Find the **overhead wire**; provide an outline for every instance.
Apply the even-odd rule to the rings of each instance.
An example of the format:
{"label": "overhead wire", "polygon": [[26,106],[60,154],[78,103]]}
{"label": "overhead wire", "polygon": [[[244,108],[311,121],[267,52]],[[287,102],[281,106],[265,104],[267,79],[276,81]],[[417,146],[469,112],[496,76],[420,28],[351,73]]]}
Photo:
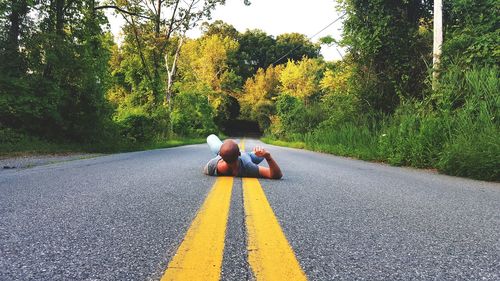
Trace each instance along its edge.
{"label": "overhead wire", "polygon": [[[326,26],[317,32],[313,35],[308,37],[308,40],[310,40],[328,28],[342,18],[348,13],[346,12],[345,12],[337,18]],[[294,48],[281,57],[271,64],[272,65],[274,65],[281,60],[286,57],[294,51],[301,47],[301,45],[299,45]],[[338,52],[338,49],[337,50]]]}

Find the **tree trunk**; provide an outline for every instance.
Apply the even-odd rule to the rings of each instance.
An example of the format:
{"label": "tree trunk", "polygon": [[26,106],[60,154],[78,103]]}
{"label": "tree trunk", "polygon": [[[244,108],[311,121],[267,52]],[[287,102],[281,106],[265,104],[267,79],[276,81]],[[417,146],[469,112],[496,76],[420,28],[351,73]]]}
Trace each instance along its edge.
{"label": "tree trunk", "polygon": [[[153,68],[154,82],[152,82],[156,85],[159,84],[161,79],[160,74],[160,64],[161,56],[159,40],[160,36],[161,18],[161,12],[162,0],[157,0],[157,5],[155,13],[156,13],[154,19],[154,39],[153,43],[155,47],[153,50]],[[155,99],[161,97],[155,95]],[[161,96],[160,92],[158,94]],[[156,90],[153,91],[156,92]]]}
{"label": "tree trunk", "polygon": [[158,0],[157,3],[157,7],[155,23],[155,37],[158,38],[160,34],[161,16],[161,10],[162,0]]}
{"label": "tree trunk", "polygon": [[169,67],[168,58],[168,53],[165,57],[165,61],[167,70],[167,78],[166,93],[165,100],[168,105],[169,110],[171,113],[172,107],[172,89],[174,78],[176,71],[178,57],[180,53],[180,51],[184,41],[184,36],[181,36],[173,59],[172,65],[173,66]]}
{"label": "tree trunk", "polygon": [[56,0],[55,10],[56,14],[56,21],[55,26],[56,30],[56,34],[60,36],[61,37],[63,37],[64,33],[64,12],[65,0]]}
{"label": "tree trunk", "polygon": [[19,0],[17,1],[13,1],[11,5],[11,12],[9,16],[10,25],[8,30],[5,55],[6,59],[6,70],[10,73],[15,76],[20,76],[24,71],[21,55],[19,51],[20,46],[19,39],[21,35],[21,25],[24,18],[27,13],[28,9],[26,0]]}

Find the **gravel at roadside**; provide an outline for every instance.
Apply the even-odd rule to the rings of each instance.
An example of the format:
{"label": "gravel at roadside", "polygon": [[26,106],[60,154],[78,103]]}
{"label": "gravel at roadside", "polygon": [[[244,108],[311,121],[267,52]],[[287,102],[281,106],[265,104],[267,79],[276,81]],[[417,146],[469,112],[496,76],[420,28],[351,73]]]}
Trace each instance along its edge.
{"label": "gravel at roadside", "polygon": [[23,156],[8,158],[0,159],[0,172],[3,170],[18,169],[29,168],[37,166],[50,164],[65,161],[69,161],[89,158],[96,157],[103,154],[79,153],[75,154],[53,155],[35,155]]}

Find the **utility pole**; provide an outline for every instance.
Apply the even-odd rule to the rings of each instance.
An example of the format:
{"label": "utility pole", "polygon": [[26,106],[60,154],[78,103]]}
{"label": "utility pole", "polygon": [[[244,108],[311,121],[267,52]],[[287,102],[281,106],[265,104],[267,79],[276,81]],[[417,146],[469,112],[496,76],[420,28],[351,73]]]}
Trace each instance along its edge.
{"label": "utility pole", "polygon": [[433,79],[432,88],[434,89],[436,88],[437,80],[439,73],[439,67],[441,55],[441,49],[443,41],[443,30],[442,32],[443,24],[442,16],[443,4],[443,0],[434,0],[434,13],[433,28],[433,32],[434,36],[433,37]]}

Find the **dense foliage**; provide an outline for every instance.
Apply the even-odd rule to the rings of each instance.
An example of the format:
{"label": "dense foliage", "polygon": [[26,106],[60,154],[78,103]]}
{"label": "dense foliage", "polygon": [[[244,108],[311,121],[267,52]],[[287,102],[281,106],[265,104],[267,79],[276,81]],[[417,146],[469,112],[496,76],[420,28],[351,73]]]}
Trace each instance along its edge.
{"label": "dense foliage", "polygon": [[470,68],[472,64],[487,65],[498,65],[500,58],[500,30],[499,26],[500,18],[500,6],[497,0],[455,0],[453,1],[444,1],[445,5],[445,16],[444,23],[446,26],[446,38],[443,48],[445,59],[445,63],[449,64],[456,63],[464,67]]}
{"label": "dense foliage", "polygon": [[37,1],[17,0],[4,3],[0,8],[1,27],[0,68],[0,125],[23,130],[41,136],[59,139],[68,139],[74,141],[97,141],[107,134],[107,121],[111,111],[104,97],[107,86],[109,74],[107,64],[110,57],[109,46],[113,44],[110,35],[102,32],[101,25],[106,23],[105,17],[99,12],[93,10],[93,1],[83,1],[73,2],[61,0],[55,1]]}
{"label": "dense foliage", "polygon": [[[201,23],[222,0],[125,1],[13,0],[0,3],[0,148],[20,146],[28,147],[45,142],[60,142],[104,148],[142,145],[179,138],[193,138],[222,132],[236,124],[235,119],[257,121],[262,132],[271,138],[299,143],[308,148],[332,153],[419,167],[435,167],[446,173],[500,181],[500,151],[499,18],[498,0],[445,0],[443,53],[437,82],[431,84],[432,58],[432,1],[354,0],[337,0],[340,9],[345,13],[342,45],[349,50],[342,61],[325,62],[319,52],[321,46],[298,32],[273,36],[259,30],[238,31],[230,24],[220,21],[202,24],[203,35],[198,39],[186,38],[186,32]],[[119,45],[114,42],[104,12],[108,8],[125,20]],[[332,38],[326,37],[321,41],[326,44],[334,43]]]}
{"label": "dense foliage", "polygon": [[426,74],[426,61],[429,62],[431,51],[431,35],[429,31],[429,1],[414,0],[404,1],[393,1],[381,0],[373,1],[351,0],[339,1],[342,7],[347,13],[347,18],[344,23],[344,35],[343,42],[348,48],[350,54],[355,62],[352,79],[356,81],[363,81],[356,90],[357,94],[361,96],[367,108],[388,113],[392,113],[402,100],[406,98],[421,98]]}
{"label": "dense foliage", "polygon": [[[277,60],[284,52],[295,49],[280,62],[286,63],[287,59],[298,59],[305,55],[315,57],[319,56],[319,45],[312,44],[303,34],[283,34],[276,38],[256,29],[240,33],[230,25],[219,21],[204,24],[204,35],[197,40],[184,37],[186,32],[207,17],[216,5],[225,2],[218,0],[194,1],[156,1],[153,10],[147,1],[94,1],[50,0],[42,1],[17,0],[0,2],[0,125],[4,142],[13,143],[17,136],[25,134],[50,141],[86,144],[106,144],[116,142],[141,143],[178,137],[195,137],[211,132],[220,132],[228,121],[237,118],[240,112],[239,95],[247,77],[252,77],[259,67],[267,67]],[[125,19],[120,45],[114,44],[104,12],[106,8]]]}

